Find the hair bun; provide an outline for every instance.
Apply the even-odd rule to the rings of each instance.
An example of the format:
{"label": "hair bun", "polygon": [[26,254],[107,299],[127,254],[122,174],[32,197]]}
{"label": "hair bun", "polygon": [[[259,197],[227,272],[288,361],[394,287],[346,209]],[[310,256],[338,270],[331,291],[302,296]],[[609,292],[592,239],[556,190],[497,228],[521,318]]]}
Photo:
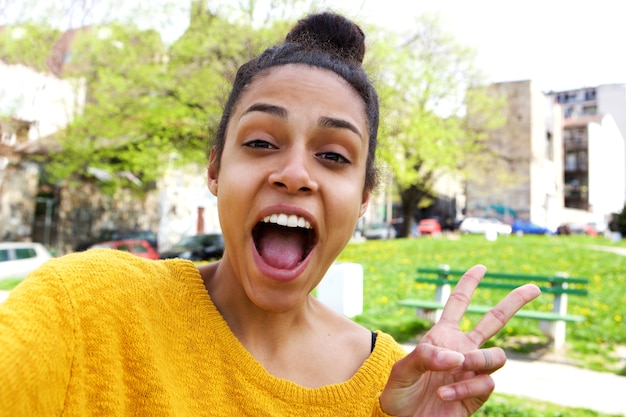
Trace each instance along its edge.
{"label": "hair bun", "polygon": [[286,42],[297,43],[310,48],[322,50],[336,55],[345,60],[355,62],[361,65],[365,52],[365,35],[358,25],[344,17],[338,14],[327,12],[312,14],[300,20],[291,30],[286,37]]}

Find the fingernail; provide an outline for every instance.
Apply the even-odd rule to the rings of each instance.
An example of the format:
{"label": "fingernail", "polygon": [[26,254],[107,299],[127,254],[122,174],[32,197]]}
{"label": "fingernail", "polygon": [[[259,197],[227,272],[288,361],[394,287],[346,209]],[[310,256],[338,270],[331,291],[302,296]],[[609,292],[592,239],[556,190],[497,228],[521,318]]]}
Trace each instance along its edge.
{"label": "fingernail", "polygon": [[447,401],[456,399],[455,398],[455,393],[454,389],[447,387],[442,387],[438,390],[439,396],[440,398]]}
{"label": "fingernail", "polygon": [[458,365],[462,364],[464,360],[464,355],[458,352],[443,350],[445,351],[440,351],[438,354],[438,358],[440,361]]}

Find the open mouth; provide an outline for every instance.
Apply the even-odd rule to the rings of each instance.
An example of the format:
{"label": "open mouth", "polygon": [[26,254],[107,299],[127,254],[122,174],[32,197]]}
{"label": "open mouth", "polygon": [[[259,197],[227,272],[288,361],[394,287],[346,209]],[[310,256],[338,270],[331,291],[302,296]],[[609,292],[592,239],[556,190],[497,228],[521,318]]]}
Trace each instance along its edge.
{"label": "open mouth", "polygon": [[315,232],[310,223],[302,217],[294,215],[281,214],[277,213],[266,217],[254,227],[252,234],[257,251],[266,264],[273,267],[281,269],[293,269],[306,259],[314,247],[317,241],[317,237]]}

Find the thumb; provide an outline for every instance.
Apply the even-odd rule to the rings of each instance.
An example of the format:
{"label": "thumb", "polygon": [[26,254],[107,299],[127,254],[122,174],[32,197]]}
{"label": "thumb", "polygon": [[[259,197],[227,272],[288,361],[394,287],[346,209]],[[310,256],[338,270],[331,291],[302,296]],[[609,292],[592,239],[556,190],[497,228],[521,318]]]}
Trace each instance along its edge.
{"label": "thumb", "polygon": [[451,371],[459,367],[464,361],[464,354],[425,343],[419,343],[414,350],[394,364],[386,385],[379,399],[380,407],[389,415],[413,415],[417,407],[427,407],[428,400],[424,401],[425,398],[432,400],[436,398],[436,391],[441,385],[447,385],[442,374],[435,380],[428,378],[423,379],[424,374],[430,371],[440,372]]}
{"label": "thumb", "polygon": [[414,384],[419,377],[424,373],[428,371],[450,371],[462,365],[465,359],[464,355],[458,352],[425,343],[419,343],[415,349],[395,364],[392,371],[392,375],[398,385],[404,385],[406,386]]}

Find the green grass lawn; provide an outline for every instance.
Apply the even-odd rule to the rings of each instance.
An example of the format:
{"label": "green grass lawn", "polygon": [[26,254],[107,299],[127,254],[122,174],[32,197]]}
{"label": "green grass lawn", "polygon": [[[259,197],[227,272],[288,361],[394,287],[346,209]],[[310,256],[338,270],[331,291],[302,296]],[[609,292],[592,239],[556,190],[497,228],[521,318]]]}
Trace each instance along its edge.
{"label": "green grass lawn", "polygon": [[[448,237],[367,241],[349,244],[340,257],[339,262],[359,262],[364,268],[364,312],[354,319],[372,329],[381,329],[390,333],[400,341],[414,340],[429,327],[428,323],[416,318],[414,310],[398,307],[395,302],[404,298],[434,298],[434,287],[413,282],[418,266],[436,266],[447,263],[453,268],[466,269],[476,264],[483,264],[492,271],[547,275],[563,271],[574,277],[589,278],[589,297],[570,296],[568,312],[585,316],[585,322],[567,324],[567,357],[588,368],[626,375],[626,367],[615,353],[615,347],[626,343],[626,257],[608,252],[588,249],[590,245],[619,246],[626,249],[626,243],[614,244],[605,239],[579,236],[505,236],[489,242],[483,236],[469,235]],[[608,417],[608,415],[589,410],[566,407],[496,393],[475,415],[479,417]],[[534,320],[514,318],[489,344],[529,354],[541,352],[548,339],[540,332],[538,323]],[[474,297],[481,302],[496,303],[506,293],[480,288]],[[553,297],[548,294],[543,294],[528,307],[543,310],[551,310]],[[480,318],[475,315],[467,315],[461,326],[467,331]]]}
{"label": "green grass lawn", "polygon": [[[569,236],[501,236],[495,241],[488,241],[481,235],[453,235],[452,237],[403,239],[357,242],[349,244],[338,261],[360,263],[364,269],[364,312],[354,319],[370,328],[377,328],[389,332],[401,342],[413,339],[428,327],[428,323],[416,318],[414,309],[397,307],[396,302],[404,298],[433,298],[434,286],[413,283],[417,267],[448,264],[453,268],[465,269],[479,263],[494,271],[549,275],[559,271],[568,273],[572,277],[589,278],[589,296],[569,296],[568,313],[586,316],[585,322],[567,324],[567,356],[588,368],[624,374],[626,370],[613,351],[616,346],[626,344],[626,257],[608,252],[589,249],[589,245],[618,246],[601,237]],[[538,321],[515,318],[489,343],[522,352],[535,352],[544,347],[547,340],[540,331]],[[476,301],[494,303],[506,294],[501,291],[480,288],[475,295]],[[553,297],[548,294],[543,294],[528,307],[539,310],[551,310]],[[463,319],[462,328],[468,330],[480,317],[476,315],[468,315]]]}
{"label": "green grass lawn", "polygon": [[499,394],[493,394],[485,405],[474,414],[475,417],[623,417],[618,415],[612,415],[601,413],[586,409],[580,409],[550,404],[545,402],[520,398],[514,396]]}

